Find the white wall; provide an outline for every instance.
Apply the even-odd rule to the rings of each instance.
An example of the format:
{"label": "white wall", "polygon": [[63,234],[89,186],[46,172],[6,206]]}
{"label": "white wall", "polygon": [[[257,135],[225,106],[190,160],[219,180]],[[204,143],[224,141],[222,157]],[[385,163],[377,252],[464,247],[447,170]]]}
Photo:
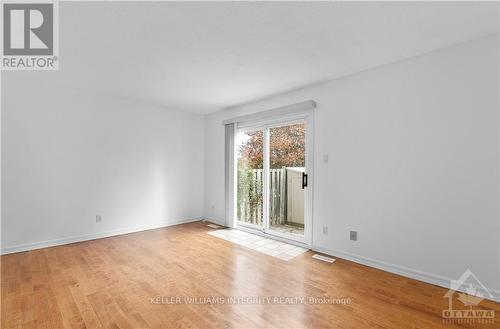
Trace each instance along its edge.
{"label": "white wall", "polygon": [[[2,251],[8,252],[70,241],[162,226],[203,217],[203,202],[204,152],[203,148],[204,122],[202,116],[70,89],[38,84],[25,77],[31,73],[9,72],[2,76]],[[102,222],[97,224],[94,217],[102,214]]]}
{"label": "white wall", "polygon": [[[316,100],[314,143],[315,147],[315,160],[313,245],[315,249],[439,284],[449,284],[446,279],[457,279],[469,267],[487,287],[500,290],[500,230],[498,180],[499,120],[498,35],[465,43],[326,83],[210,115],[205,119],[205,212],[208,217],[224,221],[224,132],[220,121],[233,116],[260,111],[309,99]],[[349,230],[358,230],[358,242],[349,241]],[[329,235],[322,234],[322,226],[329,226]],[[329,163],[321,162],[324,154],[329,154]]]}

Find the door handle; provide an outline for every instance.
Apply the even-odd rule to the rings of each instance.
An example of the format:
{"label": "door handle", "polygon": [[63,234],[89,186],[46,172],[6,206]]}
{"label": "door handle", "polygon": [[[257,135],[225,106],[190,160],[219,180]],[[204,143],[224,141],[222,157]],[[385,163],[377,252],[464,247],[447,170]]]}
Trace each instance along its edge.
{"label": "door handle", "polygon": [[302,189],[306,189],[304,188],[307,187],[308,183],[308,176],[304,171],[302,174]]}

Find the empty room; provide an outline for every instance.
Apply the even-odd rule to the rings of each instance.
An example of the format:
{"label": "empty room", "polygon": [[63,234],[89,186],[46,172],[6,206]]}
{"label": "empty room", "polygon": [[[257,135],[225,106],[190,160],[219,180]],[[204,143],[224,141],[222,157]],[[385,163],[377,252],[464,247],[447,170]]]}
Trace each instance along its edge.
{"label": "empty room", "polygon": [[115,328],[240,328],[245,329],[278,328],[500,328],[500,2],[389,2],[367,1],[280,2],[254,1],[222,2],[5,0],[1,5],[1,294],[0,328]]}

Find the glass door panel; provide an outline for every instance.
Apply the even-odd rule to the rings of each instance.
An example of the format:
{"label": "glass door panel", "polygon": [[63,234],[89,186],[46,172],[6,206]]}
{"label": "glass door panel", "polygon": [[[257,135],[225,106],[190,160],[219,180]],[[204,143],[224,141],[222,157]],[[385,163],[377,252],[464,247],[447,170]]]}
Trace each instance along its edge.
{"label": "glass door panel", "polygon": [[236,210],[238,223],[243,225],[250,226],[263,227],[264,223],[264,207],[263,202],[264,188],[264,174],[263,170],[264,148],[264,130],[255,130],[253,131],[242,131],[238,132],[236,141],[237,163],[237,199]]}
{"label": "glass door panel", "polygon": [[269,192],[268,196],[269,204],[269,233],[276,233],[287,236],[292,239],[299,237],[304,237],[304,230],[305,224],[304,217],[305,189],[306,159],[306,128],[304,123],[269,128]]}

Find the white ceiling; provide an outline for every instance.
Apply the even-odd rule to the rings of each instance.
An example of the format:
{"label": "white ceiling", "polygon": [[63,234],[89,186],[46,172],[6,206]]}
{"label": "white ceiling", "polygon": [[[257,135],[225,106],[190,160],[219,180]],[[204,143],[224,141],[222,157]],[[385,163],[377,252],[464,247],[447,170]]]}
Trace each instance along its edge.
{"label": "white ceiling", "polygon": [[25,74],[44,82],[81,88],[158,104],[166,107],[201,113],[208,113],[274,94],[345,75],[488,34],[498,31],[498,3],[350,3],[346,2],[272,3],[254,2],[156,3],[114,2],[88,3],[60,2],[60,70],[56,72],[11,72],[7,74]]}

